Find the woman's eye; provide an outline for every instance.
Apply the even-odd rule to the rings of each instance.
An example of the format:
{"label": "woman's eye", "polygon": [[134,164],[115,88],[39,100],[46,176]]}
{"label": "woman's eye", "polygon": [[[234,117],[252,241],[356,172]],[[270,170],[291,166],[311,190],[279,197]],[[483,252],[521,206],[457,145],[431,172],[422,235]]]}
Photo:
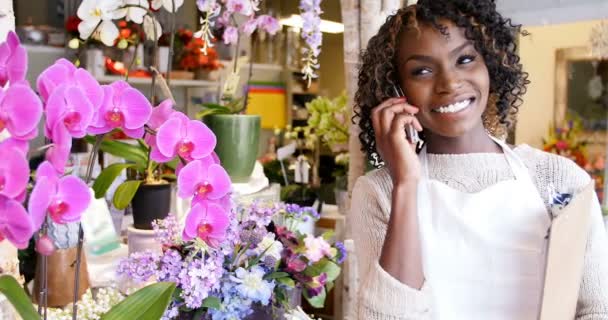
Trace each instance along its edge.
{"label": "woman's eye", "polygon": [[470,63],[474,61],[476,57],[472,55],[467,55],[460,57],[458,60],[458,64],[466,64]]}
{"label": "woman's eye", "polygon": [[432,71],[428,68],[424,67],[425,68],[419,68],[415,69],[412,71],[412,75],[417,76],[425,75],[431,72]]}

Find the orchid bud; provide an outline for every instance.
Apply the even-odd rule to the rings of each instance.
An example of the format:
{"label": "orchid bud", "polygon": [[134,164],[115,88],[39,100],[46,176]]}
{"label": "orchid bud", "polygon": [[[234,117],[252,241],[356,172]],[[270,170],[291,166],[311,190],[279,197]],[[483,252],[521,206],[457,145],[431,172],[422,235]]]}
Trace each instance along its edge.
{"label": "orchid bud", "polygon": [[46,235],[42,235],[38,240],[35,247],[36,251],[41,254],[45,256],[49,256],[55,251],[55,247],[51,238]]}

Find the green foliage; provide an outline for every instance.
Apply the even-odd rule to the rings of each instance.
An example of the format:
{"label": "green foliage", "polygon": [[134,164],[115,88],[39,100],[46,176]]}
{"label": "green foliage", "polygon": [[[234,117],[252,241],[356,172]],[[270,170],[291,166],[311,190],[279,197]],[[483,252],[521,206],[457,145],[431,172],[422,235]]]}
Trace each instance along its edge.
{"label": "green foliage", "polygon": [[204,110],[199,111],[196,115],[196,117],[201,119],[207,115],[218,114],[239,114],[244,111],[245,107],[243,98],[239,98],[237,99],[228,99],[225,104],[209,103],[205,103],[199,106]]}
{"label": "green foliage", "polygon": [[137,190],[143,181],[139,180],[130,180],[124,182],[118,186],[114,194],[113,200],[113,204],[117,209],[121,210],[126,208],[131,202]]}
{"label": "green foliage", "polygon": [[28,296],[25,291],[13,277],[8,275],[0,276],[0,291],[8,300],[12,304],[14,308],[20,316],[24,319],[29,319],[33,320],[40,319],[40,317],[34,308],[29,297]]}
{"label": "green foliage", "polygon": [[123,170],[127,168],[134,167],[136,164],[115,163],[105,168],[95,180],[93,185],[93,189],[95,192],[95,197],[99,199],[100,198],[104,197],[108,189]]}
{"label": "green foliage", "polygon": [[169,304],[171,297],[177,285],[172,282],[159,282],[140,289],[112,308],[112,309],[102,316],[101,320],[123,320],[121,319],[137,320],[160,319]]}

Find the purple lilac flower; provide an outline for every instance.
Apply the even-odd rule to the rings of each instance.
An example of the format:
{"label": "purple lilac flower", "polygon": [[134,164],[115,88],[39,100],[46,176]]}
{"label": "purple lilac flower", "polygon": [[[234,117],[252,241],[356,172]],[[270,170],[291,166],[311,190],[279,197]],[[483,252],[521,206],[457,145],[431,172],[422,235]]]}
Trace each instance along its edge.
{"label": "purple lilac flower", "polygon": [[163,245],[171,245],[175,244],[176,240],[180,238],[181,229],[178,221],[175,215],[169,213],[168,217],[162,220],[156,220],[152,222],[152,226],[155,233],[155,239]]}
{"label": "purple lilac flower", "polygon": [[341,242],[337,242],[336,241],[335,246],[338,250],[338,258],[337,262],[338,264],[342,264],[345,260],[347,255],[345,247],[343,243]]}
{"label": "purple lilac flower", "polygon": [[178,251],[171,249],[165,251],[163,255],[160,259],[160,270],[158,270],[157,275],[158,281],[166,281],[175,282],[179,284],[179,277],[182,267],[182,258]]}
{"label": "purple lilac flower", "polygon": [[179,310],[178,306],[176,306],[174,302],[172,302],[164,313],[162,317],[161,316],[161,320],[168,320],[177,318],[179,315]]}
{"label": "purple lilac flower", "polygon": [[181,293],[181,297],[184,301],[187,307],[193,309],[200,308],[204,299],[208,297],[211,291],[216,290],[220,288],[220,279],[223,273],[222,260],[212,257],[211,257],[204,260],[199,258],[193,259],[186,267],[182,269],[179,275],[179,282],[183,291]]}
{"label": "purple lilac flower", "polygon": [[118,266],[117,271],[118,275],[124,275],[138,282],[144,282],[156,275],[159,261],[159,255],[149,250],[132,253],[129,257],[121,261]]}

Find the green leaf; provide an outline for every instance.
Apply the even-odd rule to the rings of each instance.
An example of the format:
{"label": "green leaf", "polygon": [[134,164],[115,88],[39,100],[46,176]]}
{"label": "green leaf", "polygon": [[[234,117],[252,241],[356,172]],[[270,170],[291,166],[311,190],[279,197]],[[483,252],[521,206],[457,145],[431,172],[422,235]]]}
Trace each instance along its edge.
{"label": "green leaf", "polygon": [[171,173],[167,174],[164,174],[160,175],[160,178],[163,179],[173,180],[177,180],[177,178],[175,174]]}
{"label": "green leaf", "polygon": [[221,305],[221,302],[219,298],[214,296],[209,296],[203,300],[202,306],[207,308],[216,309],[220,309]]}
{"label": "green leaf", "polygon": [[313,265],[309,267],[305,270],[305,274],[312,277],[320,275],[322,273],[327,273],[327,281],[334,281],[339,275],[341,270],[339,266],[334,262],[326,258],[324,258]]}
{"label": "green leaf", "polygon": [[283,272],[274,272],[264,277],[265,280],[275,279],[279,278],[288,277],[289,275],[289,273]]}
{"label": "green leaf", "polygon": [[115,306],[100,318],[103,320],[120,320],[125,319],[136,320],[159,319],[161,318],[169,303],[173,292],[176,286],[173,282],[159,282],[140,289]]}
{"label": "green leaf", "polygon": [[108,189],[124,169],[135,166],[135,164],[116,163],[111,165],[104,169],[96,179],[93,185],[93,189],[95,192],[95,197],[98,199],[103,197],[106,193]]}
{"label": "green leaf", "polygon": [[8,300],[13,306],[16,311],[23,319],[40,319],[40,317],[34,308],[30,298],[27,295],[24,290],[12,276],[4,275],[0,277],[0,293],[4,294]]}
{"label": "green leaf", "polygon": [[129,205],[133,198],[140,185],[144,181],[138,180],[131,180],[123,182],[121,185],[119,185],[114,194],[113,201],[114,206],[118,209],[121,210],[125,208]]}
{"label": "green leaf", "polygon": [[[136,163],[138,168],[143,169],[147,168],[147,151],[138,145],[134,145],[114,140],[103,140],[100,146],[100,148],[102,151],[110,154],[124,159],[130,162]],[[84,139],[91,144],[95,143],[95,137],[88,136]]]}
{"label": "green leaf", "polygon": [[316,308],[323,308],[325,303],[326,296],[326,292],[324,287],[320,294],[311,298],[308,294],[308,290],[303,290],[304,296],[306,299],[310,304],[312,306]]}
{"label": "green leaf", "polygon": [[295,287],[295,283],[294,280],[288,277],[284,277],[280,278],[277,278],[276,281],[279,282],[279,283],[291,288]]}

